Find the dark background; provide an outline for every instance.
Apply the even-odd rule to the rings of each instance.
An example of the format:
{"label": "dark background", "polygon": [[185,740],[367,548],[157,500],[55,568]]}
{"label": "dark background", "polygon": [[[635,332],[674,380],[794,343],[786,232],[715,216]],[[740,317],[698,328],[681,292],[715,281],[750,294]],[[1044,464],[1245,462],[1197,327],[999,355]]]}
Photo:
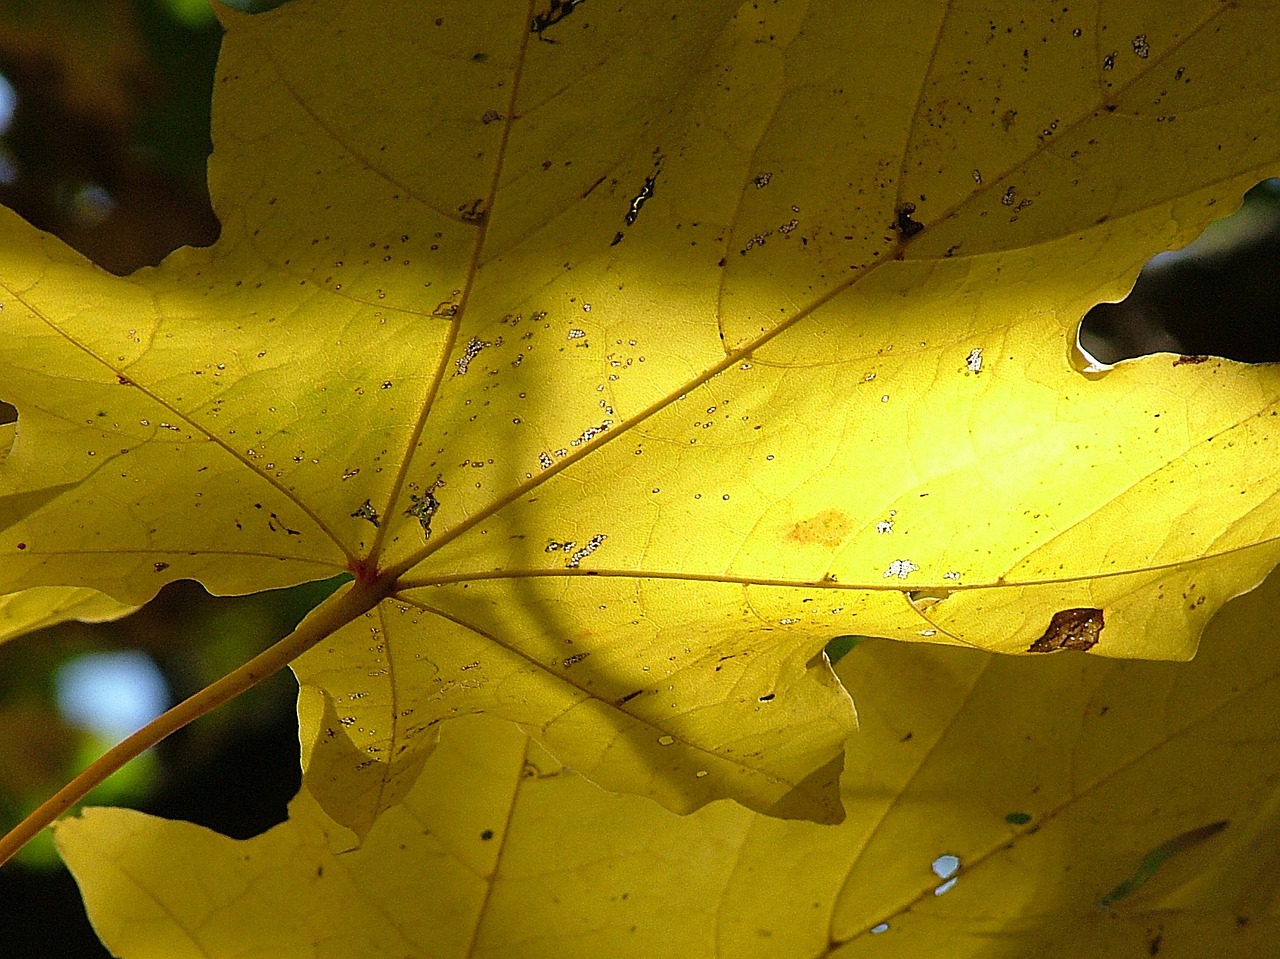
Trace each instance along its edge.
{"label": "dark background", "polygon": [[[221,30],[204,0],[5,0],[0,3],[0,72],[16,94],[13,115],[0,134],[0,202],[118,275],[155,263],[180,245],[211,245],[219,233],[205,184],[205,162],[210,151],[209,104]],[[0,644],[0,830],[6,830],[77,771],[83,734],[60,716],[54,702],[52,678],[60,663],[94,649],[143,649],[163,669],[176,702],[283,636],[324,593],[316,587],[240,599],[213,599],[193,583],[178,583],[133,617],[100,627],[72,623]],[[293,677],[285,673],[158,746],[159,772],[140,785],[133,806],[158,815],[191,820],[244,839],[284,819],[300,780]],[[74,959],[109,956],[89,927],[75,884],[59,863],[25,865],[15,861],[0,869],[0,958]]]}

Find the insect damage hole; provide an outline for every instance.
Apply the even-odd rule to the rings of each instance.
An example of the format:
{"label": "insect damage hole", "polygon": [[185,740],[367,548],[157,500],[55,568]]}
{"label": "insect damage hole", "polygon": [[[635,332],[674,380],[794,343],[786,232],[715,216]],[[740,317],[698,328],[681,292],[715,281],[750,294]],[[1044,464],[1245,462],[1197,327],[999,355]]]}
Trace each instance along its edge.
{"label": "insect damage hole", "polygon": [[917,209],[915,203],[905,202],[896,207],[893,228],[898,231],[903,240],[908,240],[925,230],[925,225],[912,218]]}
{"label": "insect damage hole", "polygon": [[404,515],[418,519],[424,534],[424,539],[429,540],[432,533],[431,522],[440,507],[440,503],[434,494],[436,489],[444,485],[442,481],[438,480],[421,495],[410,493],[411,505],[404,511]]}
{"label": "insect damage hole", "polygon": [[549,9],[536,15],[531,21],[530,30],[540,40],[551,43],[556,43],[551,38],[544,36],[546,30],[568,17],[585,0],[551,0]]}
{"label": "insect damage hole", "polygon": [[[647,176],[636,194],[630,199],[627,210],[623,218],[626,229],[633,226],[636,222],[644,205],[653,197],[658,177],[661,173],[666,158],[659,148],[654,149],[654,165],[653,172]],[[624,238],[625,229],[616,232],[609,246],[615,246]]]}
{"label": "insect damage hole", "polygon": [[[16,432],[19,415],[17,408],[4,400],[0,400],[0,462],[4,459],[10,451],[16,437]],[[100,413],[99,417],[105,417],[106,413]]]}
{"label": "insect damage hole", "polygon": [[1210,356],[1250,363],[1280,362],[1280,272],[1274,268],[1280,257],[1280,179],[1268,179],[1248,191],[1236,213],[1210,224],[1199,237],[1182,249],[1158,254],[1144,266],[1129,294],[1123,301],[1098,303],[1086,313],[1078,326],[1073,360],[1087,373],[1104,372],[1121,361],[1157,353],[1177,354],[1172,363],[1190,368]]}
{"label": "insect damage hole", "polygon": [[1087,651],[1097,644],[1104,625],[1103,610],[1095,608],[1072,608],[1055,612],[1045,633],[1028,648],[1028,653],[1043,653],[1066,649]]}

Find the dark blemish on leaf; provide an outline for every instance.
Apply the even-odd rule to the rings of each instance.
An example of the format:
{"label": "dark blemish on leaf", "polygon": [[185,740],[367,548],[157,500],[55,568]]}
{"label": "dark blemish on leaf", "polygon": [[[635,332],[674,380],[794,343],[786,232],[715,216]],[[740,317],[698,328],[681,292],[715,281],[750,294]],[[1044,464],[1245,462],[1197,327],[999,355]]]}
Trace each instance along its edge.
{"label": "dark blemish on leaf", "polygon": [[1159,954],[1163,938],[1161,933],[1157,933],[1155,937],[1151,941],[1149,945],[1149,955],[1154,956]]}
{"label": "dark blemish on leaf", "polygon": [[1104,625],[1103,610],[1094,608],[1072,608],[1055,613],[1046,632],[1027,649],[1030,653],[1042,653],[1065,649],[1087,651],[1097,644]]}
{"label": "dark blemish on leaf", "polygon": [[350,514],[352,518],[360,518],[365,519],[372,523],[377,529],[380,525],[380,519],[378,514],[371,504],[371,500],[366,499],[362,505],[354,512]]}
{"label": "dark blemish on leaf", "polygon": [[27,547],[27,543],[21,542],[17,544],[17,550],[25,550]]}
{"label": "dark blemish on leaf", "polygon": [[153,564],[154,572],[161,572],[168,568],[170,564],[162,562],[157,562]]}
{"label": "dark blemish on leaf", "polygon": [[615,235],[610,244],[611,247],[616,245],[621,242],[624,236],[623,231],[618,231]]}
{"label": "dark blemish on leaf", "polygon": [[136,385],[129,378],[123,375],[118,374],[118,383],[121,385],[131,386]]}
{"label": "dark blemish on leaf", "polygon": [[653,194],[653,190],[656,177],[648,176],[636,196],[631,200],[628,211],[624,218],[626,224],[631,226],[635,222],[643,205]]}
{"label": "dark blemish on leaf", "polygon": [[1150,45],[1146,34],[1139,34],[1133,38],[1131,42],[1134,53],[1140,58],[1147,59],[1150,53]]}
{"label": "dark blemish on leaf", "polygon": [[1105,71],[1110,71],[1114,69],[1116,53],[1114,51],[1104,57],[1102,65],[1102,69]]}
{"label": "dark blemish on leaf", "polygon": [[468,205],[460,205],[458,208],[459,215],[464,222],[480,225],[484,223],[487,218],[487,211],[482,209],[483,199],[478,197]]}
{"label": "dark blemish on leaf", "polygon": [[552,43],[557,42],[544,36],[544,31],[568,17],[584,0],[551,0],[550,9],[535,16],[531,22],[530,31],[541,40]]}
{"label": "dark blemish on leaf", "polygon": [[764,703],[772,701],[776,695],[776,694],[772,692],[759,697],[759,702]]}
{"label": "dark blemish on leaf", "polygon": [[635,223],[643,206],[654,194],[656,180],[661,171],[663,159],[660,155],[656,162],[656,169],[651,175],[647,176],[639,192],[631,199],[628,210],[624,218],[626,225],[630,226]]}
{"label": "dark blemish on leaf", "polygon": [[438,500],[434,496],[432,490],[428,490],[422,497],[411,493],[410,497],[412,505],[405,511],[405,515],[412,516],[418,519],[423,530],[425,537],[429,539],[431,532],[431,521],[440,505]]}
{"label": "dark blemish on leaf", "polygon": [[285,534],[296,536],[301,535],[299,531],[289,528],[279,519],[278,515],[272,511],[268,524],[270,530],[275,531],[279,530],[287,533]]}
{"label": "dark blemish on leaf", "polygon": [[587,658],[591,653],[588,652],[581,652],[562,659],[562,667],[566,669]]}
{"label": "dark blemish on leaf", "polygon": [[924,225],[912,219],[912,215],[916,212],[916,204],[907,202],[900,205],[896,210],[896,218],[893,227],[899,232],[903,239],[909,239],[917,235],[925,229]]}
{"label": "dark blemish on leaf", "polygon": [[637,690],[615,700],[614,706],[621,706],[642,694],[643,690]]}
{"label": "dark blemish on leaf", "polygon": [[491,829],[484,829],[480,834],[480,838],[485,841],[488,841],[494,838],[495,832]]}
{"label": "dark blemish on leaf", "polygon": [[489,109],[481,116],[481,122],[486,125],[505,119],[504,115],[493,109]]}
{"label": "dark blemish on leaf", "polygon": [[1024,812],[1012,812],[1007,814],[1004,818],[1007,824],[1022,826],[1030,822],[1032,817],[1028,814]]}
{"label": "dark blemish on leaf", "polygon": [[1017,115],[1017,111],[1009,108],[1002,116],[1000,122],[1004,132],[1008,132],[1015,123]]}
{"label": "dark blemish on leaf", "polygon": [[1194,355],[1181,355],[1172,362],[1173,367],[1186,364],[1198,364],[1206,362],[1211,358],[1207,355],[1198,354]]}
{"label": "dark blemish on leaf", "polygon": [[482,52],[478,52],[472,55],[472,62],[481,63],[487,62],[489,58],[487,53]]}

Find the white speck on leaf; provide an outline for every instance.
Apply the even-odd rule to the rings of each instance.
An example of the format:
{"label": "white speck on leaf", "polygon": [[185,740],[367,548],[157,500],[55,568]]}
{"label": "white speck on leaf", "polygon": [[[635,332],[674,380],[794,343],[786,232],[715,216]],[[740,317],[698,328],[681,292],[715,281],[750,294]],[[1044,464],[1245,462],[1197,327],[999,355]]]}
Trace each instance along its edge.
{"label": "white speck on leaf", "polygon": [[920,567],[906,559],[894,560],[883,574],[884,578],[896,577],[905,580],[913,571],[918,571]]}
{"label": "white speck on leaf", "polygon": [[[485,348],[493,344],[487,341],[483,341],[476,337],[472,337],[465,348],[463,355],[455,361],[456,369],[454,375],[462,375],[467,372],[470,362]],[[391,384],[387,383],[383,388]]]}
{"label": "white speck on leaf", "polygon": [[571,441],[571,446],[576,447],[583,445],[589,442],[597,436],[606,431],[614,424],[612,420],[606,419],[598,426],[594,426],[587,429],[577,438]]}
{"label": "white speck on leaf", "polygon": [[605,534],[594,534],[586,544],[572,554],[566,562],[566,568],[578,568],[582,559],[595,552],[607,537]]}

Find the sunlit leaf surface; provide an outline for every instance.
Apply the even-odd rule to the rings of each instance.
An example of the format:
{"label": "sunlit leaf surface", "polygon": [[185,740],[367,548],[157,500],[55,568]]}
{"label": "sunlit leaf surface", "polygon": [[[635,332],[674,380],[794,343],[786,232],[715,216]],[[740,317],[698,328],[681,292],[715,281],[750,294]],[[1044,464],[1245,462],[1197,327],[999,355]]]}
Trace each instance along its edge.
{"label": "sunlit leaf surface", "polygon": [[634,957],[1024,957],[1256,956],[1270,953],[1280,928],[1276,879],[1280,761],[1280,652],[1273,611],[1280,598],[1280,577],[1229,607],[1209,628],[1200,656],[1191,664],[1107,661],[1075,653],[1040,659],[886,642],[860,644],[838,669],[861,706],[862,730],[851,738],[842,789],[847,818],[839,827],[776,820],[723,801],[681,818],[640,797],[611,795],[576,777],[512,727],[484,717],[449,723],[417,786],[373,827],[363,844],[325,816],[305,789],[292,804],[290,821],[247,843],[125,810],[96,809],[56,827],[58,846],[78,877],[96,929],[121,958],[242,956]]}
{"label": "sunlit leaf surface", "polygon": [[105,622],[117,619],[134,611],[135,607],[120,603],[100,593],[84,588],[35,587],[0,597],[0,642],[42,628],[70,620],[94,623]]}
{"label": "sunlit leaf surface", "polygon": [[247,592],[353,571],[358,590],[395,579],[393,595],[303,657],[302,735],[322,807],[361,835],[408,790],[442,719],[482,711],[511,720],[592,781],[687,812],[726,794],[771,815],[838,822],[841,747],[856,726],[853,705],[819,652],[835,634],[966,644],[1004,652],[1087,647],[1100,656],[1189,658],[1212,611],[1258,582],[1277,561],[1276,369],[1162,356],[1088,376],[1071,365],[1076,321],[1096,299],[1121,295],[1149,254],[1188,239],[1280,164],[1273,11],[1242,4],[1130,4],[1085,11],[994,5],[686,2],[553,4],[293,2],[256,18],[227,12],[210,177],[223,237],[123,280],[107,276],[10,215],[0,222],[1,394],[21,415],[0,476],[0,587],[87,586],[133,604],[180,576],[219,592]]}

